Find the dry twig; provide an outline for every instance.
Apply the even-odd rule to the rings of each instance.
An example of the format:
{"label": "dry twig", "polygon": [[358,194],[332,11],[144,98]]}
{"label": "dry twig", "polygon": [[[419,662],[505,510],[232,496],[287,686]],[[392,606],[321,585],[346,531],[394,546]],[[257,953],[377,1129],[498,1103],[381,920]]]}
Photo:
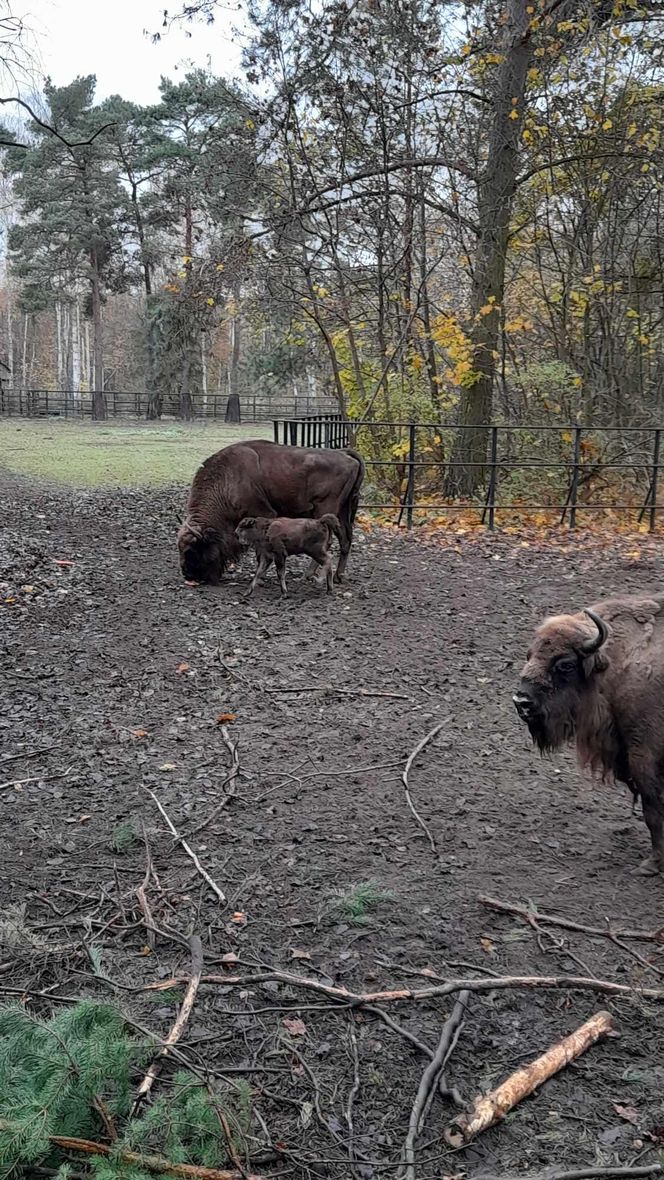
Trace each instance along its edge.
{"label": "dry twig", "polygon": [[[116,1154],[116,1149],[109,1145],[84,1139],[67,1136],[52,1135],[48,1137],[51,1144],[63,1151],[95,1156],[107,1157],[113,1154],[116,1159],[132,1167],[160,1174],[167,1174],[180,1177],[184,1180],[244,1180],[237,1170],[219,1169],[187,1164],[177,1164],[157,1155],[143,1155],[130,1151],[121,1151]],[[0,1120],[0,1131],[17,1132],[18,1128],[8,1120]],[[245,1180],[262,1180],[257,1175],[248,1175]]]}
{"label": "dry twig", "polygon": [[453,1147],[460,1147],[468,1143],[478,1135],[504,1118],[518,1103],[531,1094],[542,1084],[583,1053],[600,1039],[606,1036],[616,1035],[611,1013],[602,1011],[595,1015],[577,1030],[552,1046],[541,1056],[529,1064],[519,1069],[490,1093],[478,1096],[467,1110],[455,1118],[444,1132],[445,1139]]}
{"label": "dry twig", "polygon": [[146,790],[159,810],[173,836],[193,862],[197,870],[218,898],[222,904],[226,904],[227,899],[219,887],[202,865],[199,859],[188,844],[177,830],[160,802],[152,790],[146,786]]}
{"label": "dry twig", "polygon": [[412,751],[408,757],[402,776],[407,804],[416,821],[427,837],[432,851],[436,852],[435,842],[427,825],[418,812],[414,805],[410,792],[408,774],[416,758],[426,746],[437,734],[446,722],[445,720],[439,723],[424,736]]}
{"label": "dry twig", "polygon": [[162,1062],[168,1055],[169,1049],[179,1041],[185,1028],[192,1011],[201,980],[203,965],[203,950],[200,938],[196,935],[192,935],[189,940],[192,959],[192,969],[187,989],[182,1004],[175,1021],[165,1040],[159,1053],[150,1066],[137,1091],[132,1108],[132,1117],[136,1114],[143,1102],[150,1093]]}
{"label": "dry twig", "polygon": [[469,991],[464,991],[459,994],[451,1014],[443,1028],[438,1047],[422,1076],[410,1116],[408,1132],[403,1151],[404,1168],[398,1174],[405,1180],[415,1180],[415,1145],[417,1137],[421,1132],[425,1119],[440,1078],[455,1047],[462,1027],[469,998]]}
{"label": "dry twig", "polygon": [[140,910],[144,917],[147,935],[147,942],[150,949],[154,950],[155,946],[155,924],[147,896],[147,890],[152,874],[152,861],[144,823],[143,825],[143,833],[146,855],[146,870],[144,878],[141,884],[136,890],[136,895]]}
{"label": "dry twig", "polygon": [[240,769],[238,743],[233,742],[226,725],[221,725],[221,731],[224,743],[231,756],[231,769],[221,786],[222,790],[228,788],[220,804],[214,809],[212,813],[189,833],[189,839],[197,835],[212,822],[216,819],[221,812],[235,796]]}
{"label": "dry twig", "polygon": [[613,929],[609,924],[604,928],[578,923],[566,918],[549,915],[519,904],[503,902],[499,899],[484,895],[480,895],[478,899],[485,907],[501,912],[523,917],[528,922],[533,919],[540,923],[588,934],[607,937],[664,943],[664,925],[654,930],[625,929],[621,928]]}
{"label": "dry twig", "polygon": [[403,694],[369,690],[362,688],[355,689],[339,688],[328,684],[296,687],[283,686],[273,687],[264,689],[268,693],[299,693],[322,692],[338,695],[359,696],[373,698],[383,698],[407,701],[411,699]]}
{"label": "dry twig", "polygon": [[[418,989],[400,988],[376,992],[352,993],[342,987],[327,985],[317,980],[278,970],[270,970],[250,975],[204,975],[201,983],[227,987],[234,986],[251,987],[264,981],[276,981],[288,986],[301,987],[326,995],[332,1000],[353,1007],[388,1002],[411,1001],[416,1002],[444,996],[466,990],[470,992],[486,992],[509,989],[536,989],[559,990],[563,988],[589,990],[612,995],[664,1001],[664,988],[641,988],[583,976],[562,975],[558,976],[499,976],[482,979],[473,978],[451,979],[439,985]],[[177,976],[169,979],[146,985],[140,990],[145,991],[159,991],[182,985],[187,980]]]}

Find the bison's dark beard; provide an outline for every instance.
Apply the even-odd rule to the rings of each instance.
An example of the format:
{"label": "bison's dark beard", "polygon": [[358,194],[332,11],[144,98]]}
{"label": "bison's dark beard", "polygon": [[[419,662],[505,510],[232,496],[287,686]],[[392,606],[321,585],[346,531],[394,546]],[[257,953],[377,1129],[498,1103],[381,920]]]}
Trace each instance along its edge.
{"label": "bison's dark beard", "polygon": [[575,701],[570,700],[568,694],[556,695],[549,700],[541,702],[540,707],[529,716],[526,721],[531,738],[541,753],[553,752],[574,739],[576,730],[576,718]]}
{"label": "bison's dark beard", "polygon": [[202,539],[196,540],[184,547],[181,552],[181,566],[183,575],[188,580],[211,585],[219,584],[229,563],[240,555],[241,547],[233,533],[224,531],[224,535],[219,535],[213,540]]}

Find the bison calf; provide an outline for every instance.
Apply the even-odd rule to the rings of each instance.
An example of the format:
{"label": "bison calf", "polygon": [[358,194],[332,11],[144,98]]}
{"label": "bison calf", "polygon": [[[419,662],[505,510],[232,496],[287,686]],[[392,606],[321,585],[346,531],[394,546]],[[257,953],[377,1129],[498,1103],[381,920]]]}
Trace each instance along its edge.
{"label": "bison calf", "polygon": [[243,519],[235,530],[239,542],[253,547],[256,553],[258,564],[247,595],[252,594],[259,579],[265,574],[272,562],[275,563],[282,594],[287,595],[285,576],[286,556],[306,553],[312,560],[307,577],[312,577],[320,567],[325,574],[328,594],[332,592],[333,580],[331,544],[333,534],[341,543],[342,537],[341,525],[334,514],[325,514],[318,519],[290,518],[281,517],[274,519],[260,517]]}
{"label": "bison calf", "polygon": [[547,618],[537,630],[514,699],[515,706],[540,751],[553,750],[574,739],[581,764],[624,783],[641,798],[643,815],[651,836],[652,856],[639,869],[646,875],[664,871],[664,593],[650,597],[611,599],[579,613]]}

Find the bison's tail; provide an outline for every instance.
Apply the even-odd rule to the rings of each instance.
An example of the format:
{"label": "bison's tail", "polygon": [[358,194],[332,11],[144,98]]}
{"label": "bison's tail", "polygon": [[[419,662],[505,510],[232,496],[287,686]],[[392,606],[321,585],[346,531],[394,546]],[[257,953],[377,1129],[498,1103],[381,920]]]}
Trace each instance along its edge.
{"label": "bison's tail", "polygon": [[336,515],[330,513],[322,515],[319,519],[320,523],[325,524],[328,528],[331,534],[335,535],[341,545],[343,538],[342,528]]}
{"label": "bison's tail", "polygon": [[360,491],[366,472],[366,468],[364,460],[361,454],[357,451],[350,448],[346,448],[346,453],[354,458],[358,463],[359,467],[357,475],[347,501],[348,525],[352,531],[355,520],[359,503]]}

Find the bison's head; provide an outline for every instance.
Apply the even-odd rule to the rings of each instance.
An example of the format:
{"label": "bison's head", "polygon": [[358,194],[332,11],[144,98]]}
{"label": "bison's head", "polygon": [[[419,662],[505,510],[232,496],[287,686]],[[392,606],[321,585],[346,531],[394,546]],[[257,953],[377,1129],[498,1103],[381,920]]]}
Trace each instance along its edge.
{"label": "bison's head", "polygon": [[185,520],[179,530],[177,539],[181,570],[186,580],[201,583],[218,584],[224,571],[225,563],[219,536],[216,530],[200,526],[192,520]]}
{"label": "bison's head", "polygon": [[607,624],[590,609],[581,614],[550,617],[539,627],[523,668],[518,689],[513,698],[520,719],[526,723],[532,738],[541,751],[554,750],[574,737],[579,703],[593,676],[607,666],[608,661],[601,650],[609,635]]}
{"label": "bison's head", "polygon": [[270,519],[262,517],[244,517],[235,529],[235,535],[241,545],[250,546],[262,536],[265,534],[269,526],[272,522]]}

